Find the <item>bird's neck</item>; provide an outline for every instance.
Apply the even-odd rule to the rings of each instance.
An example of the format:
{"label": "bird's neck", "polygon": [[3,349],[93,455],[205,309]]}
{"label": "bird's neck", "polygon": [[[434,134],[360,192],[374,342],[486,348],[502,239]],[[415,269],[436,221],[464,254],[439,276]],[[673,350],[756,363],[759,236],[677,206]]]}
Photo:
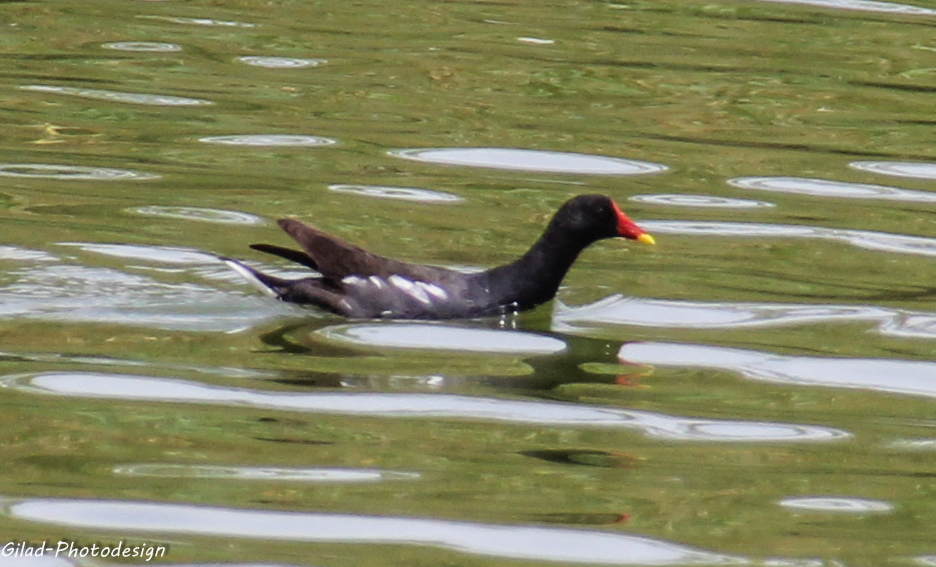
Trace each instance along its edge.
{"label": "bird's neck", "polygon": [[590,244],[560,232],[547,230],[522,257],[511,263],[492,269],[489,273],[490,293],[504,305],[516,303],[516,308],[525,309],[551,300],[555,295],[564,277],[582,250]]}

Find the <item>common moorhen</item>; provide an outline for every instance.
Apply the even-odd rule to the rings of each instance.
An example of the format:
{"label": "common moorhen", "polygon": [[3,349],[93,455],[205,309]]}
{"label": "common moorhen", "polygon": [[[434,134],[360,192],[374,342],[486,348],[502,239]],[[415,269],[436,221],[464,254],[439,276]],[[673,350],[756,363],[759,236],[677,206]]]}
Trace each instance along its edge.
{"label": "common moorhen", "polygon": [[236,260],[221,258],[232,268],[267,293],[287,302],[315,305],[331,312],[350,318],[421,319],[469,318],[500,315],[528,309],[553,299],[563,278],[581,251],[597,240],[614,237],[622,237],[654,245],[654,239],[631,221],[609,197],[601,195],[581,195],[568,201],[557,211],[544,232],[530,250],[514,262],[477,273],[466,273],[444,268],[406,263],[379,256],[292,219],[282,219],[277,222],[301,247],[302,251],[266,244],[253,244],[250,248],[280,256],[315,270],[322,275],[295,280],[289,280],[262,273]]}

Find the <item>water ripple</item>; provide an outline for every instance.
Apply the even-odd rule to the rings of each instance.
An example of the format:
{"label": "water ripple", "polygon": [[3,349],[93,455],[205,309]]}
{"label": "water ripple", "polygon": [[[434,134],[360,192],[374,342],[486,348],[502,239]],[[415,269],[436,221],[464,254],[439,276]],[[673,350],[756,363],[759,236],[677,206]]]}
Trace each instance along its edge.
{"label": "water ripple", "polygon": [[799,4],[817,6],[825,8],[904,14],[909,15],[936,15],[936,10],[909,5],[871,0],[762,0],[761,1],[792,4]]}
{"label": "water ripple", "polygon": [[422,518],[260,510],[203,506],[186,504],[106,500],[39,498],[6,501],[5,514],[18,520],[96,531],[102,530],[154,534],[178,534],[277,541],[366,543],[441,547],[462,553],[510,559],[608,565],[744,565],[750,563],[741,557],[712,553],[665,541],[616,532],[505,524],[487,524]]}
{"label": "water ripple", "polygon": [[650,437],[675,441],[733,442],[802,442],[833,441],[851,436],[845,431],[818,426],[768,422],[690,418],[610,407],[541,401],[528,401],[443,394],[357,393],[330,392],[326,393],[295,393],[224,387],[183,380],[134,375],[81,372],[49,372],[6,376],[0,379],[0,386],[33,393],[91,398],[239,406],[287,411],[395,418],[467,419],[541,425],[554,425],[637,429]]}
{"label": "water ripple", "polygon": [[165,106],[190,106],[211,105],[215,103],[207,100],[166,95],[159,95],[140,93],[133,93],[85,88],[45,85],[26,85],[19,88],[23,90],[59,94],[95,99],[134,104]]}
{"label": "water ripple", "polygon": [[36,250],[0,245],[0,260],[6,260],[32,262],[43,262],[58,261],[57,257],[44,251]]}
{"label": "water ripple", "polygon": [[936,202],[936,193],[909,190],[885,186],[842,182],[820,179],[789,177],[742,177],[727,180],[728,184],[739,188],[824,197],[863,199],[873,199],[914,202]]}
{"label": "water ripple", "polygon": [[252,214],[236,211],[194,207],[148,206],[127,209],[127,211],[141,215],[206,222],[242,225],[256,225],[265,223],[263,219]]}
{"label": "water ripple", "polygon": [[427,203],[452,203],[464,201],[462,197],[450,193],[414,188],[379,186],[334,184],[328,187],[331,191],[373,197]]}
{"label": "water ripple", "polygon": [[851,168],[864,171],[886,175],[911,178],[928,179],[936,179],[936,163],[918,162],[900,162],[878,161],[856,161],[849,164]]}
{"label": "water ripple", "polygon": [[691,235],[711,235],[724,236],[813,238],[843,242],[857,247],[871,250],[931,256],[936,256],[936,238],[847,229],[836,229],[803,225],[784,225],[748,223],[692,221],[650,221],[641,221],[641,226],[652,233]]}
{"label": "water ripple", "polygon": [[936,438],[915,438],[911,439],[897,439],[890,442],[886,445],[887,448],[905,451],[914,451],[929,452],[936,451]]}
{"label": "water ripple", "polygon": [[335,145],[337,141],[333,139],[315,136],[299,135],[261,134],[263,135],[236,135],[203,137],[198,140],[205,143],[241,146],[290,147],[302,147]]}
{"label": "water ripple", "polygon": [[192,249],[186,248],[155,246],[73,242],[61,242],[56,245],[79,248],[84,251],[120,258],[129,258],[162,263],[177,264],[194,264],[217,263],[217,257]]}
{"label": "water ripple", "polygon": [[661,172],[668,168],[664,165],[620,158],[563,152],[502,148],[437,148],[433,149],[416,149],[396,150],[388,152],[392,156],[423,162],[440,164],[538,172],[595,175],[637,175]]}
{"label": "water ripple", "polygon": [[149,52],[177,52],[183,50],[179,45],[171,43],[127,41],[125,42],[116,42],[103,44],[102,47],[108,49],[124,51]]}
{"label": "water ripple", "polygon": [[173,16],[147,15],[138,15],[137,18],[146,19],[151,19],[167,21],[174,23],[194,25],[230,27],[240,27],[249,28],[256,27],[256,24],[243,22],[219,20],[207,18],[175,17]]}
{"label": "water ripple", "polygon": [[116,475],[148,477],[239,480],[258,481],[283,481],[317,483],[359,483],[419,479],[419,473],[371,469],[347,468],[297,468],[203,465],[154,463],[122,465],[113,468]]}
{"label": "water ripple", "polygon": [[159,179],[160,175],[120,169],[82,166],[51,164],[0,164],[0,176],[7,177],[36,178],[46,179],[107,181],[112,180],[144,180]]}
{"label": "water ripple", "polygon": [[296,68],[317,67],[326,64],[328,61],[321,59],[310,59],[258,56],[245,56],[237,58],[238,60],[249,65],[267,68],[280,69]]}
{"label": "water ripple", "polygon": [[568,307],[558,302],[554,318],[554,330],[563,332],[598,324],[626,325],[647,327],[729,329],[846,321],[886,321],[894,317],[895,312],[882,307],[868,306],[715,302],[697,302],[635,298],[616,294],[593,303],[576,307]]}
{"label": "water ripple", "polygon": [[[293,311],[288,306],[252,297],[244,297],[193,283],[168,283],[140,275],[107,268],[62,263],[51,256],[25,257],[18,253],[20,260],[29,259],[26,264],[5,270],[5,280],[10,282],[0,288],[0,316],[48,321],[93,322],[197,331],[216,331],[231,332],[255,325]],[[159,247],[75,243],[71,245],[91,252],[161,264],[157,267],[141,266],[156,271],[195,273],[207,277],[202,271],[215,270],[226,277],[228,273],[216,258],[196,251]]]}
{"label": "water ripple", "polygon": [[894,506],[890,503],[885,501],[859,498],[841,497],[818,496],[814,497],[801,497],[779,499],[778,504],[783,507],[798,510],[805,510],[832,513],[861,514],[870,513],[881,513],[893,511]]}
{"label": "water ripple", "polygon": [[774,207],[775,205],[769,202],[704,195],[668,194],[653,194],[649,195],[636,195],[629,197],[629,201],[659,205],[705,208],[755,208]]}
{"label": "water ripple", "polygon": [[65,553],[62,553],[63,557],[56,557],[45,552],[42,556],[27,556],[9,557],[4,559],[4,565],[11,567],[86,567],[86,564],[64,557]]}
{"label": "water ripple", "polygon": [[556,301],[552,326],[553,331],[569,333],[581,332],[610,325],[669,328],[710,329],[737,329],[825,323],[865,322],[878,323],[877,331],[884,335],[911,338],[936,339],[936,313],[911,311],[873,306],[850,305],[722,302],[698,302],[636,298],[615,294],[589,304],[571,307]]}
{"label": "water ripple", "polygon": [[567,347],[564,342],[556,338],[512,330],[478,329],[442,325],[411,323],[391,323],[387,324],[354,324],[329,326],[316,331],[317,335],[327,340],[353,346],[375,348],[414,349],[513,354],[552,354],[564,351]]}
{"label": "water ripple", "polygon": [[636,342],[622,345],[617,356],[625,363],[686,367],[712,368],[732,372],[754,380],[791,385],[843,388],[936,398],[936,362],[892,359],[873,359],[791,356],[753,350],[703,345],[647,342]]}

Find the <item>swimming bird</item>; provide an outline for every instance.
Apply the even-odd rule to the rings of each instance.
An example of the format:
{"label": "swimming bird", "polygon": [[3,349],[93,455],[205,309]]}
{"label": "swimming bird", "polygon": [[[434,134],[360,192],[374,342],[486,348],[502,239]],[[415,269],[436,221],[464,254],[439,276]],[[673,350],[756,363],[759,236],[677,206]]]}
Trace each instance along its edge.
{"label": "swimming bird", "polygon": [[446,319],[497,316],[530,309],[554,298],[562,280],[582,250],[598,240],[619,237],[654,245],[654,239],[626,216],[612,199],[603,195],[580,195],[564,203],[554,215],[541,236],[523,256],[513,262],[477,273],[465,273],[446,268],[408,263],[379,256],[293,219],[279,219],[278,225],[300,245],[301,251],[269,244],[252,244],[251,248],[285,258],[316,271],[319,275],[291,280],[265,274],[237,260],[222,257],[225,263],[267,294],[288,302],[313,305],[342,316],[360,319]]}

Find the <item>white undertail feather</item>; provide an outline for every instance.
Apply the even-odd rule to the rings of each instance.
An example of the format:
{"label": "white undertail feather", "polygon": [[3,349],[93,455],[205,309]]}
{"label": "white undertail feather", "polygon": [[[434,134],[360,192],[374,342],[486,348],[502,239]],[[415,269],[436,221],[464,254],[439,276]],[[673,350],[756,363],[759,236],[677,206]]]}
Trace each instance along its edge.
{"label": "white undertail feather", "polygon": [[230,268],[239,274],[252,285],[265,294],[272,297],[278,297],[278,294],[272,289],[257,278],[251,270],[241,263],[234,260],[224,259],[223,262]]}

